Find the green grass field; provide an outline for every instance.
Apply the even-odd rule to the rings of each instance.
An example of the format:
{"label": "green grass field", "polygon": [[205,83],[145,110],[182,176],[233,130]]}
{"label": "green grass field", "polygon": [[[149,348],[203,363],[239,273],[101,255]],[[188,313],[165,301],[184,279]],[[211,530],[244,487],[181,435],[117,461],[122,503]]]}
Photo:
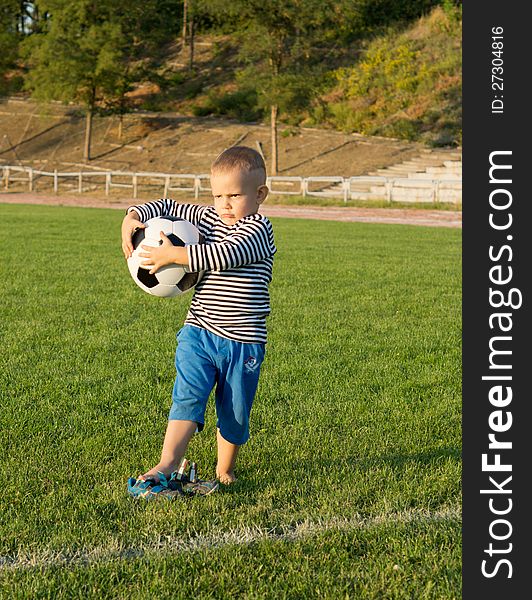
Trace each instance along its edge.
{"label": "green grass field", "polygon": [[[147,504],[131,500],[126,493],[126,480],[157,463],[166,424],[174,375],[175,334],[183,322],[191,296],[162,300],[145,294],[132,282],[120,249],[119,226],[124,213],[114,210],[0,205],[2,249],[0,464],[0,597],[13,598],[446,598],[461,598],[461,232],[454,229],[273,219],[277,243],[267,355],[252,415],[251,438],[240,454],[236,484],[209,497]],[[215,476],[215,417],[210,403],[204,432],[193,439],[186,456],[197,461],[201,477]]]}

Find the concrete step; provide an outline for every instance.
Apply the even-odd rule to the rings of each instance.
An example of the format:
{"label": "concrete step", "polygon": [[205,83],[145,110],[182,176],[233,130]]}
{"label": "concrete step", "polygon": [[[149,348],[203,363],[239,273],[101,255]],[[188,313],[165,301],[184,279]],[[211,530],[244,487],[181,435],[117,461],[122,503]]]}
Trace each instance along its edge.
{"label": "concrete step", "polygon": [[383,185],[374,185],[373,187],[372,185],[370,191],[372,195],[379,197],[386,197],[388,192],[387,187]]}
{"label": "concrete step", "polygon": [[[423,170],[429,166],[443,166],[443,161],[440,159],[413,159],[404,163],[414,168],[419,168]],[[447,161],[450,162],[455,162],[453,161]]]}
{"label": "concrete step", "polygon": [[351,186],[351,192],[370,192],[371,190],[371,184],[367,183],[368,184],[357,184],[353,183]]}
{"label": "concrete step", "polygon": [[411,159],[413,160],[406,161],[402,163],[402,166],[406,166],[414,170],[418,169],[419,170],[424,170],[428,166],[439,166],[442,164],[441,161],[433,161],[419,160]]}
{"label": "concrete step", "polygon": [[461,150],[441,150],[425,149],[421,149],[420,154],[424,156],[429,156],[447,159],[451,160],[457,157],[461,160],[462,154]]}
{"label": "concrete step", "polygon": [[348,198],[348,199],[355,200],[371,200],[384,199],[384,194],[382,197],[376,198],[374,194],[370,191],[365,192],[363,191],[352,191]]}
{"label": "concrete step", "polygon": [[410,177],[422,173],[431,173],[435,179],[442,175],[447,175],[451,173],[457,177],[461,177],[461,170],[462,164],[460,160],[443,160],[443,157],[436,157],[430,154],[426,154],[416,158],[370,172],[368,175],[389,177]]}
{"label": "concrete step", "polygon": [[434,193],[432,189],[413,188],[409,189],[393,188],[391,195],[391,201],[412,202],[451,202],[456,203],[461,201],[462,197],[461,191],[440,189],[437,193]]}
{"label": "concrete step", "polygon": [[[453,184],[443,181],[435,192],[431,179],[413,181],[412,179],[405,178],[395,180],[391,189],[391,201],[402,202],[424,202],[429,203],[437,201],[442,202],[459,203],[462,199],[462,189],[460,183]],[[356,200],[388,200],[389,186],[382,184],[374,184],[359,182],[352,182],[352,186],[347,199]],[[345,190],[339,185],[332,185],[321,190],[342,198]]]}
{"label": "concrete step", "polygon": [[409,174],[416,173],[411,170],[395,170],[391,171],[383,170],[379,170],[378,172],[378,176],[382,177],[391,178],[404,178],[408,177]]}
{"label": "concrete step", "polygon": [[[403,189],[394,187],[391,192],[391,200],[406,202],[433,202],[433,192],[431,188],[408,188]],[[371,191],[374,197],[388,199],[388,191],[383,187],[374,186]]]}
{"label": "concrete step", "polygon": [[453,167],[452,168],[443,166],[441,167],[427,167],[426,172],[434,174],[456,174],[461,176],[462,172],[461,166]]}
{"label": "concrete step", "polygon": [[389,178],[394,177],[407,177],[409,173],[412,173],[412,169],[407,168],[395,167],[392,167],[384,169],[379,169],[376,175]]}
{"label": "concrete step", "polygon": [[417,179],[422,180],[424,179],[436,181],[441,181],[454,180],[461,179],[461,175],[453,173],[410,173],[407,179]]}
{"label": "concrete step", "polygon": [[398,163],[400,164],[391,165],[378,170],[384,170],[394,172],[394,171],[401,172],[410,170],[411,167],[402,163]]}
{"label": "concrete step", "polygon": [[394,180],[393,185],[394,188],[405,188],[410,189],[415,188],[428,189],[432,189],[434,186],[433,181],[425,178],[403,178]]}
{"label": "concrete step", "polygon": [[[459,203],[462,199],[462,187],[461,182],[453,182],[441,180],[437,190],[434,190],[433,180],[429,178],[416,179],[412,178],[394,178],[389,184],[353,180],[348,198],[352,200],[388,200],[391,188],[391,202],[424,202],[428,203],[437,201],[442,202]],[[333,184],[322,189],[342,198],[344,191],[340,184]]]}

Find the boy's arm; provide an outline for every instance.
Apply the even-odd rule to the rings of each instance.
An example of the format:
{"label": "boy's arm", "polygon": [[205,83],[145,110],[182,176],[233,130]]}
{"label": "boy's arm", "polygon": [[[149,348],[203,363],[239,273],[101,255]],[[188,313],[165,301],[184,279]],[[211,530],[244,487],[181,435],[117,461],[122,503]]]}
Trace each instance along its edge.
{"label": "boy's arm", "polygon": [[133,251],[132,240],[132,236],[136,229],[144,227],[144,223],[148,220],[155,217],[169,215],[184,219],[192,223],[197,226],[208,206],[204,206],[188,204],[179,204],[175,201],[170,199],[162,199],[160,200],[140,205],[133,205],[128,208],[122,224],[122,249],[126,259],[130,257]]}
{"label": "boy's arm", "polygon": [[266,258],[273,256],[276,251],[271,224],[267,219],[258,216],[243,223],[236,232],[226,237],[223,242],[207,244],[193,244],[182,247],[173,246],[170,240],[161,232],[162,245],[157,247],[142,246],[143,252],[138,255],[146,260],[141,263],[142,267],[150,269],[150,273],[154,273],[163,266],[173,263],[187,266],[191,272],[195,272],[207,270],[221,271],[260,261]]}
{"label": "boy's arm", "polygon": [[209,207],[205,206],[192,204],[181,204],[171,199],[162,199],[155,201],[143,204],[130,206],[126,212],[136,212],[139,216],[141,221],[145,222],[149,219],[168,215],[187,220],[196,226],[201,220],[205,211]]}
{"label": "boy's arm", "polygon": [[132,236],[136,229],[145,227],[144,223],[141,220],[139,214],[134,210],[127,213],[123,220],[121,229],[122,247],[123,252],[126,259],[130,257],[134,249],[132,243]]}
{"label": "boy's arm", "polygon": [[257,262],[266,258],[272,257],[276,251],[271,223],[264,217],[257,214],[243,222],[235,232],[225,238],[223,242],[207,244],[192,244],[182,249],[187,251],[188,259],[188,264],[191,272],[207,270],[222,271]]}

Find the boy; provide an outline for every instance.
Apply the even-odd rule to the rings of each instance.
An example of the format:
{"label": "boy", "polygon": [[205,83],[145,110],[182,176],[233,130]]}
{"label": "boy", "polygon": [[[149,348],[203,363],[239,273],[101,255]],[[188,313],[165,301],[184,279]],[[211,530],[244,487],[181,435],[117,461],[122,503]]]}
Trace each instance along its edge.
{"label": "boy", "polygon": [[179,331],[176,355],[176,375],[168,424],[159,463],[136,480],[130,488],[130,494],[145,496],[167,491],[193,434],[203,429],[205,408],[209,394],[216,384],[217,440],[218,455],[216,477],[224,485],[235,481],[234,467],[239,449],[249,438],[248,421],[265,351],[266,335],[265,320],[270,311],[268,288],[272,276],[273,256],[276,251],[271,223],[257,211],[268,194],[265,164],[260,154],[251,148],[236,145],[222,152],[211,165],[211,184],[214,206],[179,204],[172,200],[161,200],[129,208],[122,224],[122,249],[127,260],[133,250],[131,239],[134,231],[150,218],[167,214],[188,220],[196,226],[204,237],[204,243],[181,247],[174,246],[161,231],[162,244],[158,247],[142,246],[143,266],[153,273],[164,266],[173,263],[184,265],[193,272],[206,271],[196,287],[183,328]]}

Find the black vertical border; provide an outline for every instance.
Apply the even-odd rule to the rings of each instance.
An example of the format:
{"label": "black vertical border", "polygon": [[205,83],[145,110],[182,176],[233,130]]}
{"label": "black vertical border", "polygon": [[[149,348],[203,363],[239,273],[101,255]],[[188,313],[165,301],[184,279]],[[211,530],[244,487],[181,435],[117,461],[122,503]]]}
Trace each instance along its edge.
{"label": "black vertical border", "polygon": [[[532,218],[528,220],[532,205],[532,98],[529,94],[532,51],[532,31],[526,3],[487,0],[479,3],[467,2],[463,9],[463,105],[464,125],[463,158],[464,171],[463,192],[463,577],[463,599],[505,599],[529,597],[532,577],[532,536],[530,516],[532,505],[527,489],[532,482],[532,445],[531,392],[532,366],[530,305],[532,301],[530,281],[532,277]],[[489,473],[482,472],[481,455],[488,452],[489,416],[495,408],[489,403],[488,394],[493,382],[482,381],[482,377],[489,374],[489,342],[494,333],[489,326],[489,314],[500,310],[489,306],[489,270],[494,264],[488,254],[490,245],[498,248],[509,243],[512,247],[512,261],[507,251],[499,264],[513,267],[513,278],[509,287],[520,289],[523,296],[523,306],[512,313],[511,365],[513,399],[507,410],[512,411],[513,425],[507,434],[498,436],[512,442],[512,449],[502,452],[503,462],[511,461],[512,473],[490,474],[500,481],[511,474],[511,495],[493,495],[499,508],[508,505],[501,499],[511,497],[513,506],[509,515],[497,517],[489,509],[489,494],[481,494],[480,490],[490,488]],[[511,184],[503,186],[512,193],[512,205],[507,212],[512,214],[512,227],[504,231],[495,231],[489,225],[489,196],[495,186],[489,183],[489,153],[501,150],[511,151]],[[503,114],[492,114],[491,103],[498,91],[492,89],[492,27],[504,28],[503,67],[504,71]],[[489,527],[496,518],[506,518],[513,526],[509,540],[499,541],[490,538]],[[482,560],[489,560],[488,572],[493,572],[498,557],[512,563],[512,577],[508,579],[509,567],[501,564],[495,576],[487,578],[481,572]],[[499,549],[506,549],[512,543],[512,550],[506,554],[487,555],[490,542]],[[504,525],[493,530],[503,536]]]}

